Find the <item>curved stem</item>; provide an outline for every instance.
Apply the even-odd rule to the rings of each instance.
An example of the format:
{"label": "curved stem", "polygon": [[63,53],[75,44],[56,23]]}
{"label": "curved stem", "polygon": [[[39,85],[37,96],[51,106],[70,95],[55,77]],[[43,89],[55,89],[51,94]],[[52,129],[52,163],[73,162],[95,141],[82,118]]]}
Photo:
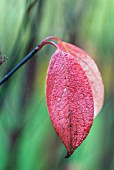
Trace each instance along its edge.
{"label": "curved stem", "polygon": [[56,48],[58,49],[57,43],[56,45],[53,41],[47,41],[43,40],[41,44],[36,47],[38,52],[39,51],[40,51],[43,46],[47,44],[51,44]]}
{"label": "curved stem", "polygon": [[10,71],[8,71],[10,72],[6,74],[0,81],[0,86],[9,79],[12,74],[13,74],[23,65],[29,60],[30,60],[35,53],[41,50],[42,47],[46,44],[51,44],[58,49],[58,47],[54,42],[50,41],[49,42],[47,41],[53,39],[51,38],[55,36],[53,36],[51,37],[46,37],[48,38],[44,39],[45,40],[40,43],[42,44],[40,44],[36,47],[23,59]]}
{"label": "curved stem", "polygon": [[46,38],[45,37],[44,41],[53,40],[61,41],[61,39],[55,36],[50,36]]}

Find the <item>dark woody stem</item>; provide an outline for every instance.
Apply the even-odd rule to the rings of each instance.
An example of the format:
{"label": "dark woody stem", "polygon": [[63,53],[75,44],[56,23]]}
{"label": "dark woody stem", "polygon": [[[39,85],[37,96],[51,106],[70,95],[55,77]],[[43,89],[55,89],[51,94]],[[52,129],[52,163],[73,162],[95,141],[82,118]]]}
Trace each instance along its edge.
{"label": "dark woody stem", "polygon": [[51,41],[47,41],[52,39],[59,40],[57,37],[51,36],[49,37],[47,37],[44,41],[40,42],[42,43],[40,44],[36,47],[23,59],[10,71],[0,80],[0,86],[10,78],[12,74],[13,74],[23,65],[29,60],[33,57],[34,54],[41,50],[42,47],[46,44],[51,44],[57,48],[58,50],[58,46],[53,42]]}

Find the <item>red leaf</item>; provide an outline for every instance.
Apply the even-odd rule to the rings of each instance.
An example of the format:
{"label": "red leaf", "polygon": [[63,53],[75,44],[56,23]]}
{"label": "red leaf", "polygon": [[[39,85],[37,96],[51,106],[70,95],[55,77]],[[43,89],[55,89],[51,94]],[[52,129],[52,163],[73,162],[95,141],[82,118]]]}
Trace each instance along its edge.
{"label": "red leaf", "polygon": [[58,45],[61,50],[71,54],[72,55],[73,55],[78,62],[82,67],[86,74],[90,83],[93,94],[94,104],[94,117],[99,113],[102,107],[104,100],[104,86],[102,82],[102,78],[97,66],[94,61],[86,52],[79,48],[74,45],[70,44],[65,42],[59,41]]}
{"label": "red leaf", "polygon": [[85,73],[80,65],[72,55],[65,52],[61,51],[58,49],[53,55],[50,61],[47,76],[46,93],[46,97],[49,114],[53,125],[55,129],[65,146],[67,150],[67,156],[65,157],[69,157],[74,151],[82,142],[88,134],[89,131],[92,124],[94,114],[94,107],[92,91],[87,77]]}

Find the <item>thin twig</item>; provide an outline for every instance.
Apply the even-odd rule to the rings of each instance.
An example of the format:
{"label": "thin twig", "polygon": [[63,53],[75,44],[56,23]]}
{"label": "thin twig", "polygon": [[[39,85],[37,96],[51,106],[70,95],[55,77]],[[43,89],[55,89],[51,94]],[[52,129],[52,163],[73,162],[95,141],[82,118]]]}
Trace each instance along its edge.
{"label": "thin twig", "polygon": [[57,48],[59,47],[53,42],[51,41],[48,42],[46,38],[44,41],[41,41],[43,42],[36,47],[23,59],[21,59],[23,60],[19,62],[21,63],[19,63],[8,73],[0,80],[0,86],[7,80],[8,80],[13,73],[14,73],[23,65],[29,60],[31,59],[34,54],[38,51],[40,51],[41,48],[46,44],[51,44]]}

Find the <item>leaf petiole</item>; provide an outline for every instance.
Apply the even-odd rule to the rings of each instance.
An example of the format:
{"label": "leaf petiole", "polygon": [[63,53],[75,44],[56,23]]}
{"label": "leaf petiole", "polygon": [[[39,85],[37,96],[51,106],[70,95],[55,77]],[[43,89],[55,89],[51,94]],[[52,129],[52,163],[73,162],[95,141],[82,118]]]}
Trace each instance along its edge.
{"label": "leaf petiole", "polygon": [[23,59],[12,69],[10,69],[12,70],[8,72],[0,81],[0,86],[10,78],[12,74],[13,74],[23,65],[29,60],[33,57],[34,54],[41,50],[42,47],[47,44],[51,44],[56,48],[58,48],[57,44],[53,43],[55,42],[49,41],[47,41],[53,39],[57,40],[57,38],[53,36],[49,36],[51,37],[48,37],[45,39],[36,47]]}

